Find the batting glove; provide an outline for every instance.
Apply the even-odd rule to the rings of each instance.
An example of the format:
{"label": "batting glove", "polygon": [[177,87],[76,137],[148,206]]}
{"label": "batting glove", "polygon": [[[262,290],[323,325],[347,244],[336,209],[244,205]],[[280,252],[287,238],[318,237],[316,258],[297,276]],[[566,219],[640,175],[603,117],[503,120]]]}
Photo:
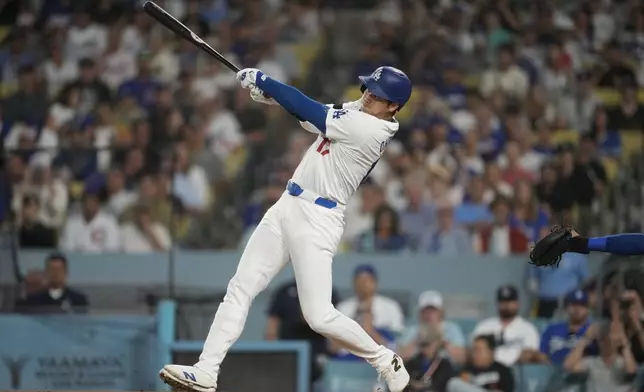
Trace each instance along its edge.
{"label": "batting glove", "polygon": [[268,105],[278,105],[278,103],[273,99],[267,96],[262,90],[255,86],[251,88],[250,95],[252,99],[253,100],[260,103]]}
{"label": "batting glove", "polygon": [[255,86],[257,79],[263,77],[263,73],[259,69],[253,68],[247,68],[238,72],[236,77],[242,88],[250,89]]}

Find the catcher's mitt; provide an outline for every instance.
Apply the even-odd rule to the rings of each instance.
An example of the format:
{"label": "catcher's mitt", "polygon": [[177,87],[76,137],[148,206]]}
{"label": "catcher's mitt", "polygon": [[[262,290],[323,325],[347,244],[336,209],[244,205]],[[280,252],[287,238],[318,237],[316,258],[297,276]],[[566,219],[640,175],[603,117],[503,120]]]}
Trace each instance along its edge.
{"label": "catcher's mitt", "polygon": [[550,266],[554,266],[558,267],[564,253],[566,253],[569,249],[569,239],[572,238],[572,229],[559,226],[554,226],[548,235],[535,243],[529,254],[530,260],[530,264],[540,267]]}

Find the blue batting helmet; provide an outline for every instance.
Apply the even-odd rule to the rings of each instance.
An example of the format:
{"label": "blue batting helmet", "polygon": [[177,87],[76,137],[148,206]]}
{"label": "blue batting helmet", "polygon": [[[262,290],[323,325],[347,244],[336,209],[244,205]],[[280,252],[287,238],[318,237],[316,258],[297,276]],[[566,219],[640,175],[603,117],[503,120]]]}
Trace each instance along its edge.
{"label": "blue batting helmet", "polygon": [[399,104],[401,107],[405,105],[411,96],[412,87],[411,82],[405,73],[398,69],[390,66],[381,66],[374,71],[370,76],[359,76],[362,86],[361,91],[367,89],[374,95],[380,98]]}

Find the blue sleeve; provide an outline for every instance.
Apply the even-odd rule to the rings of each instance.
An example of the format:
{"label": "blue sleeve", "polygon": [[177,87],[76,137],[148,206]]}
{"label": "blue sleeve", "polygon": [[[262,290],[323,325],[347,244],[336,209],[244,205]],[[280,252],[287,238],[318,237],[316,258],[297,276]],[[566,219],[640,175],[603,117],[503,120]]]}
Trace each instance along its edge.
{"label": "blue sleeve", "polygon": [[540,341],[540,352],[549,355],[549,349],[548,349],[551,332],[551,327],[547,327],[542,334]]}
{"label": "blue sleeve", "polygon": [[326,119],[328,110],[327,106],[309,98],[294,87],[278,82],[260,73],[257,76],[257,86],[271,97],[288,111],[294,114],[300,119],[311,123],[324,134],[326,131]]}
{"label": "blue sleeve", "polygon": [[591,237],[588,241],[588,250],[624,255],[644,255],[644,234],[640,233],[630,233],[626,234],[621,234],[602,237]]}

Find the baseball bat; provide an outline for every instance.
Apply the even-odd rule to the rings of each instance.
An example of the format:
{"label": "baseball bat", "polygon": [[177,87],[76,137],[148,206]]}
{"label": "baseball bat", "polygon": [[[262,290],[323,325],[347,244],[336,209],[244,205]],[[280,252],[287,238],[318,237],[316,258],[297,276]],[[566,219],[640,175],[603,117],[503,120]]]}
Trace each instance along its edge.
{"label": "baseball bat", "polygon": [[[239,67],[230,61],[182,23],[162,8],[153,2],[148,0],[143,4],[143,9],[146,13],[176,34],[187,40],[213,57],[229,69],[236,73],[240,71]],[[300,121],[305,121],[295,113],[288,112]],[[269,94],[264,94],[265,98],[270,98]]]}
{"label": "baseball bat", "polygon": [[240,71],[240,68],[231,62],[224,56],[207,43],[201,38],[182,23],[158,5],[151,1],[146,1],[143,6],[143,10],[149,15],[167,28],[183,38],[189,41],[219,61],[228,68],[236,73]]}

